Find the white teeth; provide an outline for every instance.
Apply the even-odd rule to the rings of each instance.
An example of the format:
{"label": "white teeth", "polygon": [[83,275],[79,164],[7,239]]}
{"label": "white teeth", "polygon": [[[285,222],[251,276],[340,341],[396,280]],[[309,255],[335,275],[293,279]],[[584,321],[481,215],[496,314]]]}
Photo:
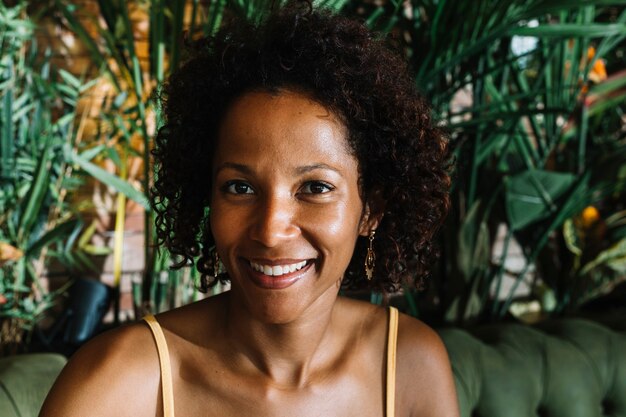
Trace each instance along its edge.
{"label": "white teeth", "polygon": [[306,261],[302,261],[297,263],[284,265],[272,265],[274,266],[258,264],[253,262],[250,262],[251,267],[256,271],[261,272],[266,275],[271,276],[280,276],[284,274],[290,273],[302,269],[306,265]]}

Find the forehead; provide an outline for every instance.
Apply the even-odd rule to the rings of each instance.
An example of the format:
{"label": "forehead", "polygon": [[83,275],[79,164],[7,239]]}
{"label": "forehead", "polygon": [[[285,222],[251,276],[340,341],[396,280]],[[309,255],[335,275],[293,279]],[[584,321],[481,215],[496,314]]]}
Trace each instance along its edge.
{"label": "forehead", "polygon": [[[335,113],[307,96],[296,92],[282,90],[278,92],[255,91],[247,93],[236,100],[227,111],[220,127],[215,159],[234,156],[247,157],[256,156],[280,158],[281,161],[310,160],[306,162],[334,162],[345,164],[348,158],[351,165],[356,163],[347,139],[347,128]],[[310,159],[324,159],[319,161],[314,161]]]}

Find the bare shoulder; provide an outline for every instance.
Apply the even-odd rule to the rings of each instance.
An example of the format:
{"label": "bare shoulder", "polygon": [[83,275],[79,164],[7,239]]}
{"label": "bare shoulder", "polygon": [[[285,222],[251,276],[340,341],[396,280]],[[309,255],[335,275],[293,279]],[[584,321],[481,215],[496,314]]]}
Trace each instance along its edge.
{"label": "bare shoulder", "polygon": [[401,410],[407,410],[405,415],[412,416],[452,417],[459,415],[457,398],[450,364],[446,348],[437,333],[423,322],[406,315],[400,313],[398,328],[397,365],[397,401]]}
{"label": "bare shoulder", "polygon": [[143,322],[116,328],[93,339],[73,355],[53,386],[42,408],[40,417],[68,416],[116,416],[123,415],[144,416],[156,416],[160,397],[158,393],[160,382],[160,372],[157,350],[150,331]]}

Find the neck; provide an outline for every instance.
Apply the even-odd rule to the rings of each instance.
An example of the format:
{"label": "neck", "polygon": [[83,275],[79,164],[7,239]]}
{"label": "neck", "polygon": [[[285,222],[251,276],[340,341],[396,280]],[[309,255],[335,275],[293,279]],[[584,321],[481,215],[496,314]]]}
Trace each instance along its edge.
{"label": "neck", "polygon": [[239,300],[235,291],[230,298],[226,331],[235,355],[235,366],[240,366],[245,371],[258,372],[267,377],[273,385],[281,387],[301,387],[309,384],[332,359],[333,353],[337,351],[336,347],[338,338],[333,329],[333,319],[336,308],[337,294],[332,297],[322,297],[296,318],[283,323],[269,323],[255,317]]}

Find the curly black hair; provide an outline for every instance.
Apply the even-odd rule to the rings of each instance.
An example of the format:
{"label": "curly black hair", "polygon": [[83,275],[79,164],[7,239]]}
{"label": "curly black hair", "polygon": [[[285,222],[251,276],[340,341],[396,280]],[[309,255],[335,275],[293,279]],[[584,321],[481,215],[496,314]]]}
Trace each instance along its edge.
{"label": "curly black hair", "polygon": [[[365,202],[376,189],[385,202],[384,217],[377,230],[375,246],[377,262],[373,279],[368,284],[362,271],[368,240],[360,237],[343,280],[344,288],[358,288],[369,284],[370,288],[392,292],[405,282],[421,283],[436,252],[432,238],[441,225],[449,207],[449,148],[445,135],[432,121],[430,108],[419,94],[404,59],[388,45],[387,40],[373,33],[359,22],[324,10],[314,10],[302,2],[291,2],[256,25],[236,20],[229,22],[215,35],[192,43],[188,59],[169,79],[162,92],[161,101],[166,124],[157,132],[154,154],[157,172],[151,200],[156,213],[157,241],[182,259],[175,267],[193,264],[198,256],[197,269],[207,277],[213,269],[210,251],[215,244],[209,224],[212,160],[220,123],[230,104],[247,92],[288,90],[304,93],[339,116],[347,127],[349,144],[358,161],[361,196]],[[222,273],[220,280],[227,280],[227,275]]]}

